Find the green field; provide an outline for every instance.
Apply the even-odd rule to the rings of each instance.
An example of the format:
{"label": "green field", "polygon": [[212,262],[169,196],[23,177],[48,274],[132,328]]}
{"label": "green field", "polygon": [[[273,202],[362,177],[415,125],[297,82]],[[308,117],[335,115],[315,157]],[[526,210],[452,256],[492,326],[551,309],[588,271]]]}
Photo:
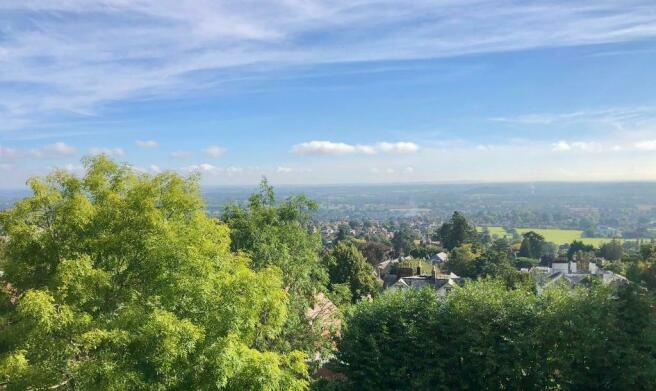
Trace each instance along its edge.
{"label": "green field", "polygon": [[[498,226],[491,226],[486,228],[488,229],[488,230],[492,236],[497,236],[500,238],[506,237],[510,238],[513,236],[502,227]],[[481,232],[483,228],[482,227],[478,227],[477,229],[480,233]]]}
{"label": "green field", "polygon": [[[611,238],[582,238],[583,230],[561,229],[550,229],[528,228],[517,228],[518,233],[523,234],[529,231],[533,231],[543,236],[546,241],[558,244],[565,244],[570,243],[575,240],[581,241],[586,244],[590,244],[595,246],[599,246],[612,240]],[[487,228],[491,235],[501,237],[511,237],[510,233],[506,231],[503,227],[491,226]],[[478,232],[482,231],[483,227],[477,227]]]}

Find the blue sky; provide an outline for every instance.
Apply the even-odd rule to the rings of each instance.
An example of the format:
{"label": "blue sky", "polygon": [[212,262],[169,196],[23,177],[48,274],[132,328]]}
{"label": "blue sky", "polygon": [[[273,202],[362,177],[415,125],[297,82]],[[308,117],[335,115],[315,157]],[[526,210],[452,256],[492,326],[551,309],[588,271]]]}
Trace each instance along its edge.
{"label": "blue sky", "polygon": [[80,173],[80,157],[103,152],[146,172],[175,170],[185,174],[200,171],[205,185],[253,184],[264,174],[277,184],[479,181],[592,180],[656,180],[656,5],[653,1],[412,1],[334,0],[206,1],[140,0],[70,1],[6,0],[0,3],[0,188],[20,188],[29,176],[42,175],[56,167]]}

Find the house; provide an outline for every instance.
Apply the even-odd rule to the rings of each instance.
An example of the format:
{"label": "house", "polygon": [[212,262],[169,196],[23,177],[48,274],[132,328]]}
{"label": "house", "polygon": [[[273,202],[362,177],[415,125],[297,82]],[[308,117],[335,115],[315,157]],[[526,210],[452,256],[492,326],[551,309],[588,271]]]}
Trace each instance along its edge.
{"label": "house", "polygon": [[537,291],[540,295],[545,289],[558,283],[565,284],[571,287],[579,286],[592,279],[598,279],[604,284],[624,284],[629,282],[625,277],[610,271],[602,269],[592,262],[579,264],[576,262],[554,262],[551,267],[537,266],[532,268],[527,272],[535,278]]}
{"label": "house", "polygon": [[445,252],[442,252],[435,254],[430,257],[430,261],[435,264],[440,264],[444,263],[448,261],[448,254]]}
{"label": "house", "polygon": [[393,290],[420,289],[426,287],[434,288],[439,296],[445,296],[460,283],[462,279],[453,273],[445,274],[438,273],[437,268],[433,267],[431,275],[421,275],[421,274],[402,277],[388,288]]}

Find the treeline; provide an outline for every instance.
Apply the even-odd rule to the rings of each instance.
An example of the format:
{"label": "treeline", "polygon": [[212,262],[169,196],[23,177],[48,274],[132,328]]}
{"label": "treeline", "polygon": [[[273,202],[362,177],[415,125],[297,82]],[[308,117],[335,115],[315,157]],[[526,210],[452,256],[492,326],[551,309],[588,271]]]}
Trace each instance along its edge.
{"label": "treeline", "polygon": [[606,390],[650,390],[656,388],[656,340],[654,312],[645,293],[634,285],[625,286],[616,291],[604,286],[576,290],[552,289],[538,296],[521,289],[509,290],[502,282],[491,280],[473,282],[441,299],[429,290],[387,293],[377,300],[360,304],[349,318],[339,346],[336,368],[346,374],[347,380],[326,385],[326,389],[389,390],[447,390],[460,389],[483,390],[548,390],[552,389],[575,390],[583,389]]}

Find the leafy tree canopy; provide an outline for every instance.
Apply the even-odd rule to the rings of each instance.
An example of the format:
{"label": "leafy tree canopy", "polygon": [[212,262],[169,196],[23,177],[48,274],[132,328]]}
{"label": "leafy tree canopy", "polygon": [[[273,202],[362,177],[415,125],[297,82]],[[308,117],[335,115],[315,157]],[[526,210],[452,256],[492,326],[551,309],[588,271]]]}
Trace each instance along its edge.
{"label": "leafy tree canopy", "polygon": [[230,228],[231,244],[232,251],[245,253],[252,259],[254,268],[261,271],[274,266],[281,270],[284,287],[289,293],[289,312],[283,333],[275,341],[276,348],[285,351],[302,350],[308,353],[316,352],[317,344],[322,340],[318,330],[314,331],[305,315],[308,308],[312,306],[317,293],[324,290],[328,280],[325,267],[321,263],[320,254],[322,245],[319,233],[314,231],[311,222],[311,213],[317,209],[317,203],[302,196],[293,196],[281,202],[276,201],[274,190],[264,178],[260,185],[259,191],[251,196],[246,206],[233,205],[227,206],[222,217]]}
{"label": "leafy tree canopy", "polygon": [[298,352],[283,354],[265,350],[268,342],[280,334],[287,315],[287,294],[282,288],[280,270],[274,267],[258,267],[258,271],[251,270],[249,258],[231,255],[229,229],[205,215],[196,177],[185,179],[171,172],[152,176],[138,173],[101,156],[85,160],[86,175],[80,179],[62,171],[56,171],[46,178],[30,180],[31,195],[0,215],[1,229],[8,239],[4,253],[0,315],[0,375],[7,389],[159,390],[180,389],[303,389],[307,386],[304,356]]}
{"label": "leafy tree canopy", "polygon": [[587,245],[581,241],[578,241],[574,240],[569,246],[567,254],[568,259],[573,259],[573,258],[576,254],[580,252],[582,253],[593,252],[594,250],[594,246],[592,245]]}
{"label": "leafy tree canopy", "polygon": [[450,220],[442,225],[438,231],[437,236],[442,243],[443,247],[449,250],[467,243],[474,243],[478,241],[478,234],[476,231],[475,226],[469,223],[462,213],[455,211]]}
{"label": "leafy tree canopy", "polygon": [[376,296],[380,288],[379,284],[374,274],[374,270],[357,248],[355,244],[347,241],[341,241],[323,257],[329,273],[331,286],[333,285],[348,284],[352,295],[352,301],[355,302],[364,297],[369,295]]}
{"label": "leafy tree canopy", "polygon": [[520,249],[519,254],[521,257],[538,259],[545,255],[545,240],[543,236],[533,231],[530,231],[523,234],[523,238]]}

